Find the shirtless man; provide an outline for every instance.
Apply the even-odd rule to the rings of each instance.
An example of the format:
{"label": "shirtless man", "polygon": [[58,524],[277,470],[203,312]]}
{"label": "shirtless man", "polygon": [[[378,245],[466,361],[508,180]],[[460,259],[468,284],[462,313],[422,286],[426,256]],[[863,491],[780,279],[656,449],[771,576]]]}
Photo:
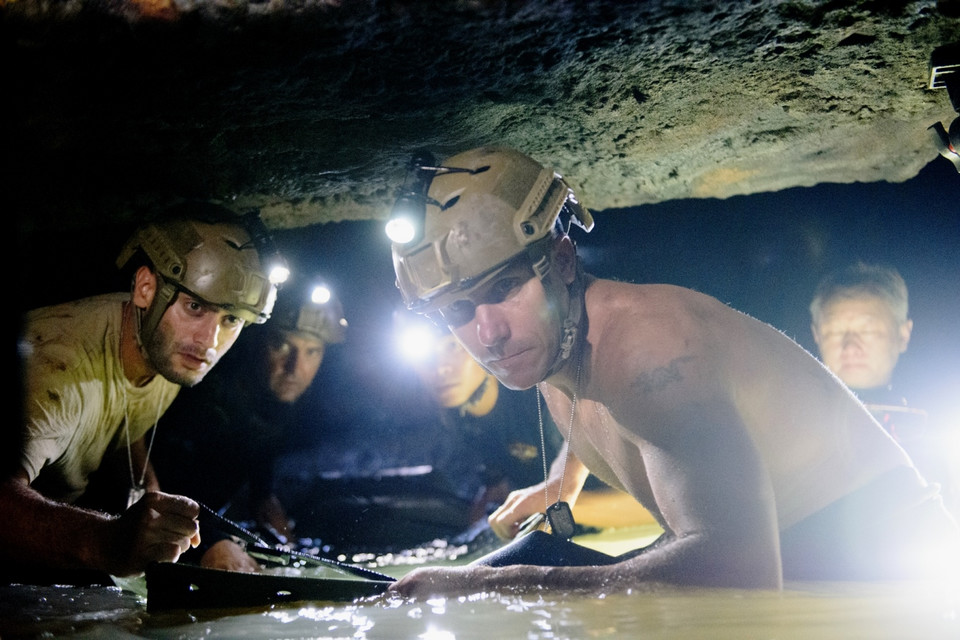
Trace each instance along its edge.
{"label": "shirtless man", "polygon": [[[101,295],[28,312],[20,344],[24,374],[23,420],[6,428],[19,431],[19,457],[0,482],[0,574],[10,582],[107,583],[106,575],[124,576],[141,572],[151,561],[175,561],[184,550],[199,543],[197,517],[200,507],[190,498],[160,492],[144,438],[182,386],[197,385],[235,341],[245,323],[263,323],[269,316],[277,290],[259,256],[265,232],[260,225],[244,225],[230,212],[206,203],[189,203],[177,208],[176,216],[141,226],[126,243],[116,264],[131,271],[131,292]],[[109,459],[121,460],[125,478],[128,464],[131,487],[119,486],[119,507],[111,513],[77,506],[95,472]]]}
{"label": "shirtless man", "polygon": [[[956,552],[960,536],[932,488],[916,473],[908,456],[879,426],[854,396],[809,354],[773,328],[694,291],[667,285],[635,285],[593,278],[582,273],[564,218],[590,230],[593,221],[560,177],[524,155],[508,149],[481,148],[451,157],[440,167],[420,167],[397,203],[419,202],[427,209],[423,237],[392,246],[398,285],[409,308],[445,321],[466,349],[507,387],[521,389],[538,385],[571,453],[552,467],[547,483],[549,498],[574,503],[588,471],[632,495],[656,517],[666,533],[655,543],[605,566],[471,566],[417,569],[391,587],[404,596],[537,588],[623,590],[649,582],[751,588],[781,588],[784,578],[861,579],[921,574]],[[497,530],[510,537],[527,515],[545,508],[543,485],[513,493],[491,519]],[[920,550],[933,549],[931,541],[946,541],[940,556],[927,562]]]}

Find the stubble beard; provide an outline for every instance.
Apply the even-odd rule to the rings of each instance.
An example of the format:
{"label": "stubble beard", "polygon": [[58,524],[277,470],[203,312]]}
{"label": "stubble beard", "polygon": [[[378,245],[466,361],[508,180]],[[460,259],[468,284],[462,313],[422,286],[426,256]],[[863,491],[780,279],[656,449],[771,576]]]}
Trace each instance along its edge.
{"label": "stubble beard", "polygon": [[199,383],[212,368],[216,361],[211,362],[205,371],[185,370],[178,370],[173,363],[173,359],[179,348],[174,340],[169,339],[162,322],[157,328],[149,340],[143,342],[144,357],[148,364],[159,374],[170,382],[186,387],[192,387]]}

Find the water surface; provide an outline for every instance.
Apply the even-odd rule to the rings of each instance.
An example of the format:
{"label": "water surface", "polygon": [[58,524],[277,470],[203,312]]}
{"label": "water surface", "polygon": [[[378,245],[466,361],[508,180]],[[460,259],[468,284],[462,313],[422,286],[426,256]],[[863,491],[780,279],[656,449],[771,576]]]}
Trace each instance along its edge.
{"label": "water surface", "polygon": [[[40,637],[194,639],[306,639],[310,638],[450,640],[460,638],[586,639],[631,637],[655,640],[703,638],[714,640],[772,639],[783,640],[814,638],[960,640],[960,583],[906,582],[874,583],[789,582],[781,592],[722,589],[636,589],[629,593],[591,594],[557,591],[517,595],[491,593],[414,602],[384,596],[347,603],[311,602],[244,610],[211,610],[147,613],[144,581],[123,581],[124,588],[0,587],[0,635],[3,639]],[[613,552],[638,537],[607,532],[583,542]],[[398,578],[418,564],[408,559],[380,569]]]}

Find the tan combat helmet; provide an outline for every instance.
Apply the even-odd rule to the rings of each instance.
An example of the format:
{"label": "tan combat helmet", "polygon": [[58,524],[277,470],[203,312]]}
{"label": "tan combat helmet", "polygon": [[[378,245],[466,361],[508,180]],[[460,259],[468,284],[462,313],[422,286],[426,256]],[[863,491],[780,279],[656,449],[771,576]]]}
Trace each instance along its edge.
{"label": "tan combat helmet", "polygon": [[277,288],[286,276],[271,276],[264,263],[268,257],[266,247],[279,259],[262,224],[252,216],[232,217],[236,220],[207,222],[201,220],[214,218],[210,215],[214,208],[220,217],[230,213],[220,207],[207,203],[192,203],[178,208],[176,217],[146,224],[137,229],[125,244],[116,261],[118,268],[124,268],[139,251],[149,259],[158,277],[158,289],[150,306],[141,319],[139,337],[144,342],[151,337],[166,310],[174,300],[178,292],[182,291],[199,300],[223,308],[249,323],[261,324],[269,318],[276,298]]}
{"label": "tan combat helmet", "polygon": [[339,298],[329,286],[321,280],[316,279],[291,287],[285,287],[277,302],[269,328],[275,331],[289,331],[305,334],[321,341],[325,344],[336,344],[344,341],[348,323],[344,316],[343,308]]}
{"label": "tan combat helmet", "polygon": [[392,246],[393,261],[399,289],[408,308],[419,313],[433,313],[494,278],[514,257],[527,253],[536,272],[542,278],[549,267],[544,259],[545,247],[540,241],[547,238],[563,212],[575,223],[587,231],[592,230],[593,220],[589,212],[579,204],[573,192],[559,174],[517,151],[500,147],[482,147],[447,158],[441,166],[433,166],[429,155],[416,159],[395,207],[394,216],[402,205],[420,206],[423,232],[405,243],[395,241]]}

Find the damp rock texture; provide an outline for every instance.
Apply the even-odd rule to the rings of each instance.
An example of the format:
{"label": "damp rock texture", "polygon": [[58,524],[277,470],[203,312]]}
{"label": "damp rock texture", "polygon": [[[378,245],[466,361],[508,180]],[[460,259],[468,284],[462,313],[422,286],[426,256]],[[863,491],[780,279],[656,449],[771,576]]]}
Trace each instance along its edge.
{"label": "damp rock texture", "polygon": [[239,210],[259,207],[271,228],[290,228],[337,220],[385,218],[411,153],[425,147],[441,157],[482,144],[506,144],[524,151],[565,175],[589,207],[600,210],[682,198],[718,198],[825,182],[905,181],[938,157],[927,127],[956,117],[945,91],[927,88],[932,49],[960,40],[960,8],[957,1],[825,0],[746,0],[741,2],[514,0],[0,0],[0,33],[5,60],[7,188],[27,225],[57,224],[57,228],[133,221],[180,197],[214,199]]}

